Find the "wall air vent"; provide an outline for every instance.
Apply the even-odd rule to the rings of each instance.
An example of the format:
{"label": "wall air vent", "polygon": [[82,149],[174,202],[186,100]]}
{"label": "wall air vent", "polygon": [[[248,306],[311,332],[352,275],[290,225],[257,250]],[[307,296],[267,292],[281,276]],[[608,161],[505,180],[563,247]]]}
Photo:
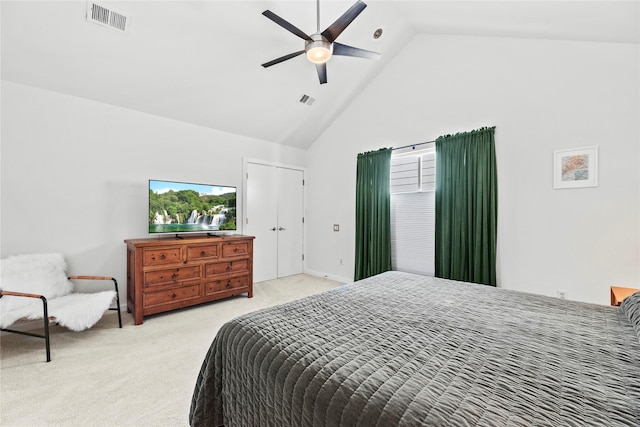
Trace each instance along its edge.
{"label": "wall air vent", "polygon": [[91,22],[117,30],[122,31],[126,31],[128,27],[130,19],[129,17],[105,5],[89,1],[91,2],[87,2],[87,20]]}
{"label": "wall air vent", "polygon": [[299,102],[304,104],[310,106],[314,103],[316,99],[305,94],[304,94],[300,96],[299,101]]}

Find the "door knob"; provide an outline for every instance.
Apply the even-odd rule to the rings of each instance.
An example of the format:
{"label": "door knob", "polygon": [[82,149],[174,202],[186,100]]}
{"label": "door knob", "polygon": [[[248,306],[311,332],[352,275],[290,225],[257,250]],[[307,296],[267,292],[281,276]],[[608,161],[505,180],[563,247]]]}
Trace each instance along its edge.
{"label": "door knob", "polygon": [[276,231],[276,227],[274,227],[270,230],[275,231]]}
{"label": "door knob", "polygon": [[283,231],[281,230],[285,230],[287,229],[283,227],[279,227],[278,230]]}

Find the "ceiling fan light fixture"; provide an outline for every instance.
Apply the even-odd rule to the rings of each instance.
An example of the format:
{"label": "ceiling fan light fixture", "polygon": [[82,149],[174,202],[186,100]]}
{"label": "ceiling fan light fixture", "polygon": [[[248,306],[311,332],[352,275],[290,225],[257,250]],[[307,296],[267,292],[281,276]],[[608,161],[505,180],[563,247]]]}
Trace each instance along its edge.
{"label": "ceiling fan light fixture", "polygon": [[305,46],[305,50],[307,58],[310,62],[317,64],[325,63],[331,58],[332,54],[331,44],[319,34],[311,35],[312,40],[306,42]]}
{"label": "ceiling fan light fixture", "polygon": [[325,63],[330,59],[332,55],[330,49],[323,46],[318,46],[308,50],[306,53],[308,60],[313,63]]}

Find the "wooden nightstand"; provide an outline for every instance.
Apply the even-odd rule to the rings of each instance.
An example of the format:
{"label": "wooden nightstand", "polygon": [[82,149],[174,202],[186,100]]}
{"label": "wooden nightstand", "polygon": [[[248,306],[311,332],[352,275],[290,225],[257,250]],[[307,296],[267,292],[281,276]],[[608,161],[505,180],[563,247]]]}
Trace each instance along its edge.
{"label": "wooden nightstand", "polygon": [[625,298],[640,290],[635,288],[630,288],[611,286],[610,289],[611,306],[619,306]]}

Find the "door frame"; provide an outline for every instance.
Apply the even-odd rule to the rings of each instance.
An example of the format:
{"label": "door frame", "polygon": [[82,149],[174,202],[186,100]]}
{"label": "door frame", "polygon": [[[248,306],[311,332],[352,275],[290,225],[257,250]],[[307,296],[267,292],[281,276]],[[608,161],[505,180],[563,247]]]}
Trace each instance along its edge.
{"label": "door frame", "polygon": [[307,180],[306,176],[307,172],[307,168],[302,166],[287,164],[247,157],[243,157],[242,182],[243,187],[242,196],[242,230],[245,229],[247,222],[247,188],[248,164],[250,163],[296,170],[302,172],[304,185],[303,186],[303,215],[304,219],[303,226],[303,240],[302,244],[303,250],[303,261],[302,265],[303,273],[306,273],[307,269],[307,215],[306,211],[307,203],[307,194],[306,190]]}

